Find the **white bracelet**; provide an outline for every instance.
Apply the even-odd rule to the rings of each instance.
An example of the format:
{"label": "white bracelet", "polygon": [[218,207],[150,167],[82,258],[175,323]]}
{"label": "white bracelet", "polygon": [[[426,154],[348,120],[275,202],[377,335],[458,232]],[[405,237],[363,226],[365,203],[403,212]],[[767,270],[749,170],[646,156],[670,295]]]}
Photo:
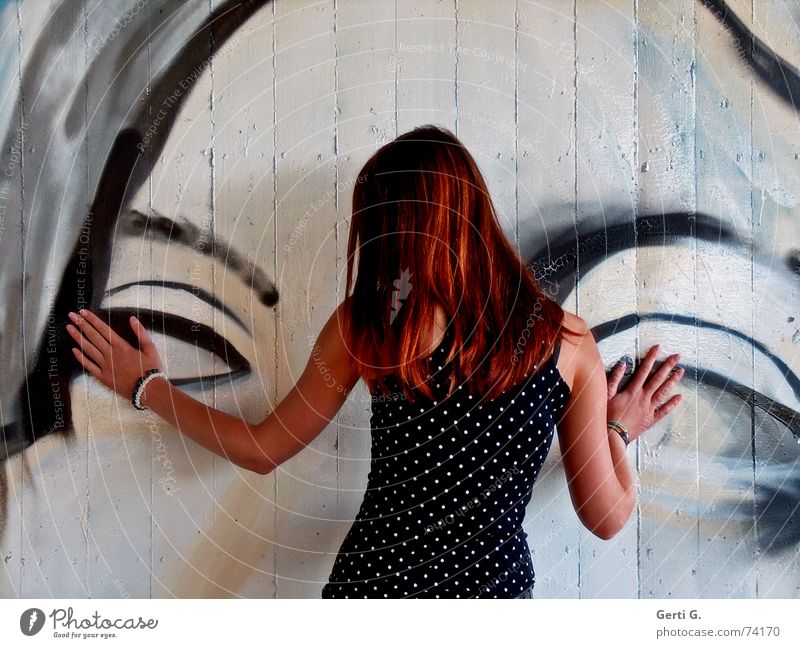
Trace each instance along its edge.
{"label": "white bracelet", "polygon": [[160,376],[168,380],[167,376],[165,375],[163,371],[156,369],[152,369],[143,376],[138,379],[132,398],[132,402],[136,409],[141,410],[149,409],[141,404],[141,398],[147,384],[152,380]]}

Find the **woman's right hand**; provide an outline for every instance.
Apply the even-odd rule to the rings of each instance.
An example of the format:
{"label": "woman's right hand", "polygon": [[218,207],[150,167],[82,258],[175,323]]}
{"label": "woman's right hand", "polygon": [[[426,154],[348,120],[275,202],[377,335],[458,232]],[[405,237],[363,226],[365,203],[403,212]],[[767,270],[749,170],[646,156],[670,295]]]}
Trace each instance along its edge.
{"label": "woman's right hand", "polygon": [[612,371],[608,379],[608,402],[607,413],[608,419],[618,421],[626,427],[631,442],[651,426],[670,412],[681,400],[681,394],[670,395],[684,373],[682,366],[672,371],[679,359],[679,354],[673,354],[667,358],[649,380],[645,382],[651,371],[660,347],[657,343],[651,347],[641,364],[622,390],[617,390],[625,371],[626,365],[625,361],[619,361]]}

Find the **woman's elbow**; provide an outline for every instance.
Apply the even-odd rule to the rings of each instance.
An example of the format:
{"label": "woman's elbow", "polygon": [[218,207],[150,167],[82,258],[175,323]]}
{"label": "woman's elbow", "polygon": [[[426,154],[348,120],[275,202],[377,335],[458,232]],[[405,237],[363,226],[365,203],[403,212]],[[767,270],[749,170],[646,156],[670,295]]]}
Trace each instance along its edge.
{"label": "woman's elbow", "polygon": [[617,525],[613,526],[609,524],[604,524],[589,530],[597,537],[602,540],[608,541],[614,538],[624,526],[624,524],[621,526]]}
{"label": "woman's elbow", "polygon": [[260,475],[267,475],[271,473],[277,466],[276,464],[264,458],[253,464],[250,468],[248,469]]}
{"label": "woman's elbow", "polygon": [[268,475],[277,467],[278,463],[272,461],[263,453],[259,452],[256,456],[248,456],[245,461],[238,462],[240,467],[260,475]]}
{"label": "woman's elbow", "polygon": [[625,505],[620,507],[618,511],[612,514],[606,515],[600,523],[590,528],[590,530],[594,535],[603,540],[612,540],[618,533],[624,529],[631,517],[636,501],[635,493],[634,493],[626,499]]}

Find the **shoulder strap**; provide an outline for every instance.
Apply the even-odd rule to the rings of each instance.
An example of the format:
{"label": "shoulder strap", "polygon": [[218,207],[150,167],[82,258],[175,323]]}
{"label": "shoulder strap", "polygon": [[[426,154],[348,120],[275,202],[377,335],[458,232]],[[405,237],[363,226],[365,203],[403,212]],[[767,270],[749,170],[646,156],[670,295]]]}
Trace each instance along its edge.
{"label": "shoulder strap", "polygon": [[561,340],[559,339],[556,344],[552,355],[552,360],[553,364],[556,364],[558,359],[560,350]]}

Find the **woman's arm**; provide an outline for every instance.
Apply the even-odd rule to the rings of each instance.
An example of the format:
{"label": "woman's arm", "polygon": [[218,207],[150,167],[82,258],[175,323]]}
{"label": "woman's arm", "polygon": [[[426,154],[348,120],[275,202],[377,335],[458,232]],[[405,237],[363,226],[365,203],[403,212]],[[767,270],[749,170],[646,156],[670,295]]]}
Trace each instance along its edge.
{"label": "woman's arm", "polygon": [[[360,376],[342,337],[341,304],[323,327],[302,375],[292,389],[271,414],[258,424],[253,425],[242,419],[208,406],[186,394],[163,378],[155,378],[145,388],[140,402],[202,446],[244,468],[265,475],[309,444],[327,425],[342,405]],[[74,350],[76,356],[90,374],[125,397],[129,397],[138,377],[150,368],[161,368],[161,361],[145,329],[135,318],[131,318],[131,325],[139,340],[140,349],[134,349],[97,316],[89,311],[82,311],[83,317],[69,315],[78,328],[68,326],[71,335],[81,346],[82,351]]]}
{"label": "woman's arm", "polygon": [[[607,405],[607,390],[605,370],[591,331],[582,319],[582,337],[574,350],[576,366],[570,400],[557,427],[564,469],[573,506],[582,524],[601,539],[610,539],[624,526],[635,504],[635,483],[625,455],[625,444],[618,434],[610,435],[606,427]],[[566,351],[566,340],[562,345]]]}
{"label": "woman's arm", "polygon": [[[678,359],[677,355],[670,356],[647,384],[643,381],[651,370],[658,346],[652,348],[632,381],[609,402],[609,395],[616,392],[616,384],[610,389],[602,359],[591,331],[585,321],[573,315],[583,333],[579,342],[567,352],[574,357],[576,364],[575,377],[571,389],[572,395],[557,428],[567,482],[573,505],[582,523],[601,539],[610,539],[623,528],[630,516],[636,501],[635,481],[626,454],[626,446],[620,435],[607,429],[608,417],[613,408],[613,418],[622,422],[629,428],[632,441],[655,421],[666,415],[681,400],[678,394],[659,407],[683,372],[669,373]],[[614,375],[618,384],[621,373],[616,371]]]}

